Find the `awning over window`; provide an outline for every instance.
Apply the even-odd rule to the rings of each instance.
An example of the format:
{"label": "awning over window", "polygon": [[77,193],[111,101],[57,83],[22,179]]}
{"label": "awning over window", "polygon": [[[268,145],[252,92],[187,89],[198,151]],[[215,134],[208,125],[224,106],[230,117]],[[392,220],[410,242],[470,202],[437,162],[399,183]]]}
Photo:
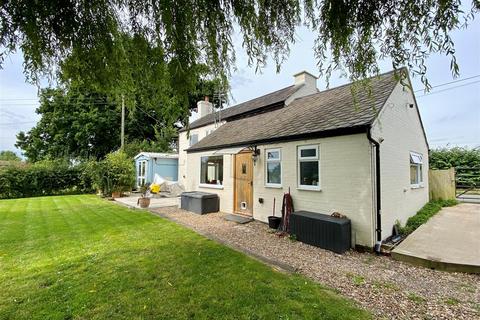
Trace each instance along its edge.
{"label": "awning over window", "polygon": [[410,153],[410,162],[413,164],[421,164],[423,163],[423,159],[422,155],[417,153],[411,152]]}
{"label": "awning over window", "polygon": [[244,147],[235,147],[237,148],[232,148],[220,149],[213,152],[213,154],[220,155],[233,154],[237,154],[244,149],[246,148]]}

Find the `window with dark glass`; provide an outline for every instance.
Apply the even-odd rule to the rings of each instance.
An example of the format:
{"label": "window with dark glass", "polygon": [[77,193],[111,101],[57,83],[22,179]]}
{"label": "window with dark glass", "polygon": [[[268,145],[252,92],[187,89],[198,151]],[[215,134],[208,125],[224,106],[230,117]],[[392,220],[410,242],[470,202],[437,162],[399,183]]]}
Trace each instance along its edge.
{"label": "window with dark glass", "polygon": [[320,189],[319,172],[319,150],[318,145],[313,145],[311,146],[302,146],[298,147],[298,185],[300,188],[313,189]]}
{"label": "window with dark glass", "polygon": [[200,182],[201,184],[222,185],[223,183],[223,156],[205,156],[201,158],[201,170]]}
{"label": "window with dark glass", "polygon": [[266,161],[266,186],[281,186],[282,181],[281,180],[281,149],[267,149],[265,153]]}

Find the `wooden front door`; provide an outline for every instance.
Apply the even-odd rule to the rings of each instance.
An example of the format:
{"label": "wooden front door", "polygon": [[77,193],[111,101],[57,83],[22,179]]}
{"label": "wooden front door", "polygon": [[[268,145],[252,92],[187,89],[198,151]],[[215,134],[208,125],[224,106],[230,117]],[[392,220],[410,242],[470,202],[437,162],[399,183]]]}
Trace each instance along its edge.
{"label": "wooden front door", "polygon": [[234,212],[247,215],[253,215],[253,161],[251,152],[243,152],[235,155],[235,175],[234,198]]}

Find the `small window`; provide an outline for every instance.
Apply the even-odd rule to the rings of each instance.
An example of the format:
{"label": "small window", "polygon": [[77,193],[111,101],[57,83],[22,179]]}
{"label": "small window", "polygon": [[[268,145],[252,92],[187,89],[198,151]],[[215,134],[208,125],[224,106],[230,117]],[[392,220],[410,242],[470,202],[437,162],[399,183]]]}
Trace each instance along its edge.
{"label": "small window", "polygon": [[216,185],[220,186],[223,185],[223,156],[205,156],[201,158],[201,170],[200,183],[203,184]]}
{"label": "small window", "polygon": [[302,146],[298,147],[298,184],[299,188],[309,189],[314,190],[319,190],[320,188],[319,174],[320,170],[319,157],[319,149],[318,145],[312,145],[308,146]]}
{"label": "small window", "polygon": [[189,146],[191,146],[197,143],[198,141],[198,134],[192,134],[190,135]]}
{"label": "small window", "polygon": [[267,149],[265,153],[266,157],[266,186],[281,187],[282,182],[281,171],[281,149]]}
{"label": "small window", "polygon": [[423,156],[420,154],[412,152],[410,152],[410,183],[412,187],[420,187],[423,183]]}

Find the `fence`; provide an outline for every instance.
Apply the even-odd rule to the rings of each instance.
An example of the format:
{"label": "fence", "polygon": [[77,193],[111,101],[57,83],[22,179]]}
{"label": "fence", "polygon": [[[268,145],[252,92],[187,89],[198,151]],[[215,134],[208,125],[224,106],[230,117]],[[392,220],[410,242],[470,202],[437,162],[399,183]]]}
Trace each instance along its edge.
{"label": "fence", "polygon": [[431,200],[446,199],[456,199],[456,188],[455,169],[453,168],[443,170],[429,170],[429,191]]}
{"label": "fence", "polygon": [[480,187],[480,167],[456,167],[455,172],[457,195],[461,195],[467,193],[476,193]]}

